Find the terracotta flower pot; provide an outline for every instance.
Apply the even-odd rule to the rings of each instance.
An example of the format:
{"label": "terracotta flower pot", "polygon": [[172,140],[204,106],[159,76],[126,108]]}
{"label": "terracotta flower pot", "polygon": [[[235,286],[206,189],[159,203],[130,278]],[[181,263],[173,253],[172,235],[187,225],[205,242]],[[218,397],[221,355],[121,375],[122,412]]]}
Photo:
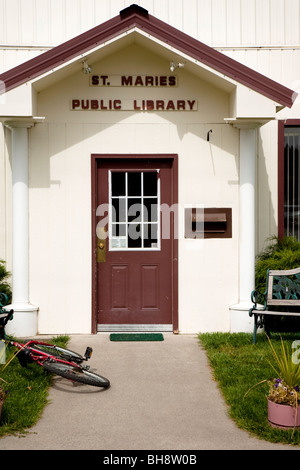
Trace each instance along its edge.
{"label": "terracotta flower pot", "polygon": [[292,429],[295,427],[300,427],[300,406],[296,408],[292,406],[280,404],[275,403],[268,399],[268,421],[272,427],[277,427],[283,429]]}

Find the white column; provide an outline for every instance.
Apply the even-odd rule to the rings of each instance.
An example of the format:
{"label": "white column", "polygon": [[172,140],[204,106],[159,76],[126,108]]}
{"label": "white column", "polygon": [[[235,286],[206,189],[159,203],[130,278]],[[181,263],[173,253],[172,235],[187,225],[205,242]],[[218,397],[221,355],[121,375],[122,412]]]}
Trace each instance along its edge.
{"label": "white column", "polygon": [[8,323],[6,327],[6,333],[18,336],[32,336],[37,334],[37,307],[29,303],[29,227],[28,223],[29,217],[28,184],[28,129],[34,125],[33,123],[17,122],[5,123],[11,129],[12,135],[12,291],[13,295],[12,304],[8,307],[14,309],[14,313],[13,320]]}
{"label": "white column", "polygon": [[248,305],[250,300],[250,294],[255,285],[255,218],[255,183],[256,161],[256,129],[248,129],[246,130],[240,130],[240,301]]}
{"label": "white column", "polygon": [[256,219],[255,212],[255,191],[256,157],[256,129],[252,128],[242,129],[240,131],[240,194],[239,235],[240,239],[239,246],[239,300],[238,304],[231,306],[231,332],[251,332],[253,329],[253,318],[250,318],[248,313],[251,306],[251,293],[255,286],[255,223]]}

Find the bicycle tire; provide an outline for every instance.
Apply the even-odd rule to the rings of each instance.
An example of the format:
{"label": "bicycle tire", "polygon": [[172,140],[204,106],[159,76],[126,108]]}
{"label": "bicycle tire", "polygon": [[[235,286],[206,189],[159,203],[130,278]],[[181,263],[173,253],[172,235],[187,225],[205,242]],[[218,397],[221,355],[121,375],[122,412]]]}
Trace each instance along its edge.
{"label": "bicycle tire", "polygon": [[61,376],[68,379],[89,385],[106,388],[110,386],[109,380],[95,373],[78,366],[73,366],[70,364],[66,364],[58,362],[53,362],[45,361],[42,365],[44,369],[51,373]]}
{"label": "bicycle tire", "polygon": [[84,357],[78,353],[55,345],[54,345],[33,344],[29,346],[38,351],[46,353],[58,358],[76,362],[77,363],[81,363],[84,361]]}

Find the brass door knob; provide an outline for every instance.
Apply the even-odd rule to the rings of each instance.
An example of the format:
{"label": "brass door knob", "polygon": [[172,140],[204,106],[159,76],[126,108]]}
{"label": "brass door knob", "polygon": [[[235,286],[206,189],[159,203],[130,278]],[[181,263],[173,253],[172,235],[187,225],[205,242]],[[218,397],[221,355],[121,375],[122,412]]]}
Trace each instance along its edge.
{"label": "brass door knob", "polygon": [[105,243],[99,243],[99,248],[102,249],[103,249],[105,245],[103,244]]}

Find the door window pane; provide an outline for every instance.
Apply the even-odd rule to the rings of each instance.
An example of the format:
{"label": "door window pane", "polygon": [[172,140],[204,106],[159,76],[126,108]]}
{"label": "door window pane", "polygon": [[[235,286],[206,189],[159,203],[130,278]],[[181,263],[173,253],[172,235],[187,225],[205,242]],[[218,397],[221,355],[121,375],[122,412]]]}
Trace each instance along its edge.
{"label": "door window pane", "polygon": [[125,182],[125,174],[120,172],[112,172],[111,175],[111,185],[112,191],[111,189],[112,196],[125,196],[126,191]]}
{"label": "door window pane", "polygon": [[141,196],[142,192],[141,191],[141,173],[139,172],[133,172],[131,173],[127,173],[128,183],[128,196]]}
{"label": "door window pane", "polygon": [[158,173],[156,172],[145,172],[143,175],[143,195],[146,196],[156,196],[157,194],[157,177]]}
{"label": "door window pane", "polygon": [[133,223],[128,225],[128,248],[142,248],[142,243],[141,224],[137,224]]}
{"label": "door window pane", "polygon": [[126,225],[124,224],[118,224],[114,223],[113,225],[112,223],[112,236],[115,237],[126,237]]}
{"label": "door window pane", "polygon": [[126,199],[124,198],[113,198],[111,199],[112,209],[112,222],[126,222]]}
{"label": "door window pane", "polygon": [[137,221],[141,221],[142,219],[142,199],[140,198],[128,198],[127,203],[128,201],[128,222]]}
{"label": "door window pane", "polygon": [[157,234],[158,228],[158,224],[144,224],[144,246],[148,248],[156,248],[157,246],[158,238],[158,232]]}
{"label": "door window pane", "polygon": [[144,221],[147,222],[157,222],[158,220],[158,207],[157,198],[145,198],[143,199],[144,211]]}

